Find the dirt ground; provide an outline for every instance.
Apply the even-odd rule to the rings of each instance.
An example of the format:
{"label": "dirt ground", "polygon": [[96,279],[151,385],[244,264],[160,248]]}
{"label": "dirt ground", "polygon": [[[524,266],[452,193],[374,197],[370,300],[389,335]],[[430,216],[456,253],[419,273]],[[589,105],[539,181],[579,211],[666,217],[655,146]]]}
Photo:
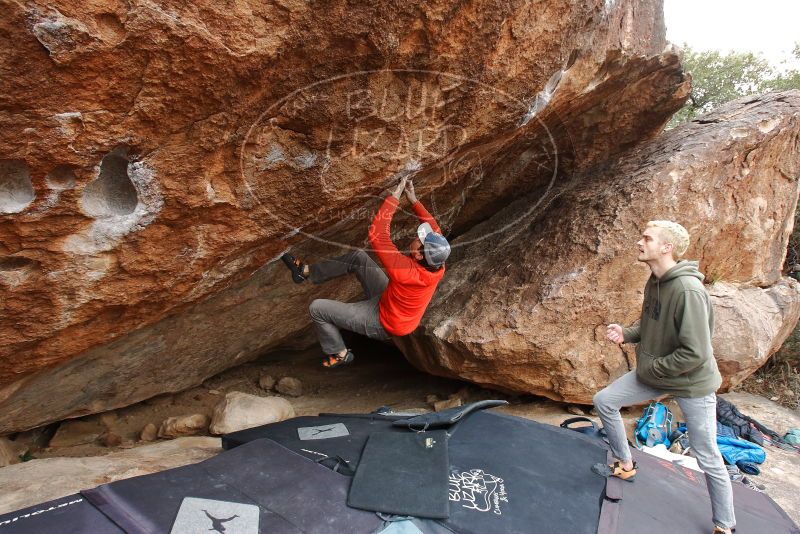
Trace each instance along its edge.
{"label": "dirt ground", "polygon": [[[229,392],[236,391],[259,396],[281,395],[291,402],[297,416],[324,413],[367,413],[385,405],[394,411],[422,412],[434,409],[431,401],[458,396],[466,403],[486,399],[504,399],[510,404],[497,410],[506,413],[556,425],[574,415],[587,415],[599,423],[590,406],[570,405],[531,395],[511,395],[456,380],[442,378],[423,373],[412,367],[397,349],[389,345],[360,338],[349,340],[357,357],[352,364],[335,369],[327,369],[320,366],[321,356],[316,348],[300,351],[273,352],[257,360],[228,370],[207,380],[200,386],[173,394],[165,394],[125,408],[65,421],[12,436],[19,451],[27,459],[37,458],[98,456],[117,450],[150,444],[139,439],[143,428],[150,422],[158,428],[166,418],[200,413],[211,417],[214,407]],[[277,380],[286,377],[298,378],[302,385],[302,395],[292,397],[259,387],[259,378],[266,374]],[[641,408],[633,407],[622,411],[630,434],[634,421],[641,413]],[[667,400],[667,404],[679,417],[680,411],[675,401]],[[119,436],[118,444],[107,439],[109,432]]]}
{"label": "dirt ground", "polygon": [[[369,341],[358,343],[354,339],[356,358],[353,364],[335,369],[326,369],[321,366],[318,350],[274,352],[256,361],[233,368],[207,380],[200,386],[179,393],[162,395],[129,407],[66,421],[12,436],[22,455],[27,459],[38,458],[98,456],[123,448],[129,448],[148,444],[139,439],[143,428],[150,422],[157,427],[168,417],[201,413],[211,416],[214,407],[228,392],[237,391],[260,396],[280,395],[274,391],[266,391],[259,387],[259,378],[266,374],[278,380],[284,377],[294,377],[302,382],[302,394],[297,397],[284,396],[291,402],[297,415],[314,415],[325,412],[354,413],[369,412],[386,405],[394,411],[427,411],[432,409],[431,399],[444,400],[456,394],[465,402],[494,398],[509,400],[510,405],[500,411],[555,424],[570,416],[565,404],[531,396],[513,396],[457,381],[428,375],[413,368],[394,347]],[[119,436],[121,443],[107,446],[109,432]]]}

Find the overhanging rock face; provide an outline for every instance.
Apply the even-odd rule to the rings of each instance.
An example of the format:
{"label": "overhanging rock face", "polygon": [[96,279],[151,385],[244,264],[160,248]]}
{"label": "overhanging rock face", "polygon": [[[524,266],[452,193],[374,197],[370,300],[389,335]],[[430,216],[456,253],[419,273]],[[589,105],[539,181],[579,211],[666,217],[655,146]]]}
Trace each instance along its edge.
{"label": "overhanging rock face", "polygon": [[[571,367],[558,368],[541,359],[542,381],[515,381],[517,360],[550,351],[525,328],[551,328],[576,314],[552,301],[578,263],[546,264],[560,254],[601,267],[613,247],[598,232],[581,192],[608,199],[603,210],[628,210],[612,193],[624,176],[633,183],[674,153],[644,152],[636,145],[654,137],[686,98],[689,87],[676,54],[666,47],[661,2],[583,0],[576,2],[449,2],[313,3],[289,1],[218,6],[203,2],[168,8],[141,1],[118,5],[72,3],[11,5],[0,24],[5,41],[0,57],[9,70],[0,87],[0,434],[130,404],[163,392],[181,390],[277,346],[309,343],[307,305],[314,298],[358,299],[358,288],[351,280],[320,287],[294,286],[277,258],[289,248],[311,261],[366,244],[366,227],[378,204],[377,194],[401,173],[412,173],[420,196],[459,244],[441,293],[408,358],[424,368],[502,387],[577,399],[597,385],[573,380]],[[793,164],[769,148],[774,168],[783,168],[790,180],[772,172],[774,196],[741,186],[734,197],[740,208],[772,210],[773,226],[752,224],[745,231],[733,210],[707,233],[726,245],[702,247],[704,260],[722,281],[772,294],[793,203],[766,206],[792,183]],[[756,135],[735,133],[731,155],[750,161],[791,131],[786,113],[796,97],[786,97],[778,123],[764,117]],[[472,290],[485,291],[487,317],[499,312],[498,329],[528,323],[498,346],[493,324],[465,309],[442,312],[447,294],[459,299]],[[481,284],[507,265],[486,252],[509,249],[508,263],[536,249],[547,261],[524,260],[514,277]],[[636,295],[614,298],[623,289],[608,283],[606,299],[631,315]],[[471,341],[439,341],[443,316]],[[492,380],[458,366],[476,357],[486,359]],[[603,351],[609,376],[621,368],[622,355]],[[779,339],[794,315],[789,310],[779,323],[764,317]],[[638,287],[642,273],[624,261],[616,271],[640,276],[624,290]],[[626,233],[639,225],[641,213],[625,215]],[[399,214],[395,228],[412,229],[410,215]],[[750,254],[722,256],[719,251],[736,246]],[[721,162],[718,169],[743,169],[744,162]],[[769,259],[752,259],[772,240]],[[739,378],[753,366],[729,369]],[[797,301],[790,283],[783,300]],[[697,125],[697,131],[715,132],[716,125]],[[776,343],[759,343],[765,355]],[[522,314],[536,307],[549,315]],[[756,179],[742,170],[742,183]],[[696,172],[690,161],[679,168]]]}
{"label": "overhanging rock face", "polygon": [[[0,297],[0,434],[136,402],[159,393],[182,389],[284,343],[303,343],[309,322],[305,308],[313,297],[355,298],[355,285],[345,282],[320,289],[287,285],[277,257],[291,246],[312,259],[364,244],[367,224],[377,205],[376,195],[401,172],[417,172],[417,189],[447,227],[462,232],[495,211],[495,203],[550,183],[552,171],[542,171],[558,152],[566,171],[656,132],[684,100],[687,86],[675,54],[666,52],[661,1],[497,2],[382,2],[377,5],[332,1],[324,4],[291,1],[165,6],[144,2],[84,5],[76,2],[11,4],[0,23],[6,74],[0,81]],[[596,136],[559,127],[558,118],[548,114],[549,102],[571,85],[620,92],[619,75],[626,82],[640,80],[643,97],[632,103],[618,128],[598,108],[588,124],[605,124]]]}
{"label": "overhanging rock face", "polygon": [[[629,151],[614,163],[579,172],[551,189],[519,200],[456,239],[453,260],[420,329],[403,343],[406,357],[428,372],[464,378],[479,384],[589,404],[593,393],[634,366],[636,358],[630,345],[621,350],[605,339],[605,325],[612,322],[630,324],[638,317],[648,269],[637,262],[635,244],[646,221],[656,219],[679,220],[693,237],[685,257],[700,260],[716,310],[715,353],[728,386],[740,382],[777,349],[800,318],[800,284],[780,274],[797,202],[800,165],[797,148],[800,137],[800,92],[793,91],[733,102],[715,112],[674,129]],[[487,244],[480,239],[498,228],[508,228]]]}

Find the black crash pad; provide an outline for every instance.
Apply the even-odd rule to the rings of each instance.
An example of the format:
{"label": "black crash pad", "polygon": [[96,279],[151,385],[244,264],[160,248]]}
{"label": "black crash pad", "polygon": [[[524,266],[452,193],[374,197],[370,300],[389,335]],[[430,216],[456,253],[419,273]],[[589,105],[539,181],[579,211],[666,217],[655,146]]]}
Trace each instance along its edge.
{"label": "black crash pad", "polygon": [[[448,450],[450,465],[448,483],[450,518],[433,520],[457,533],[498,533],[563,532],[595,534],[605,481],[590,472],[591,464],[605,460],[606,450],[600,443],[576,432],[538,423],[525,419],[482,411],[471,414],[452,427]],[[247,439],[269,438],[312,458],[340,455],[356,468],[367,438],[371,433],[390,431],[410,432],[392,425],[392,419],[380,415],[362,416],[326,414],[320,417],[302,417],[239,432],[223,438],[223,446],[232,446]],[[349,436],[319,440],[312,443],[298,440],[297,428],[342,423],[348,430]]]}
{"label": "black crash pad", "polygon": [[448,435],[443,429],[421,433],[404,433],[376,432],[371,434],[366,443],[350,488],[347,505],[360,509],[399,515],[427,518],[445,518],[449,517],[448,492]]}
{"label": "black crash pad", "polygon": [[[428,534],[472,534],[548,532],[592,533],[609,534],[707,532],[710,524],[710,508],[704,477],[654,457],[633,451],[641,469],[634,484],[613,480],[608,483],[590,472],[591,464],[607,460],[603,443],[576,432],[490,412],[478,412],[450,428],[448,487],[450,515],[447,519],[414,518],[412,522],[395,523],[395,532],[410,526]],[[208,510],[228,532],[236,532],[226,510],[239,509],[251,512],[258,506],[258,531],[279,533],[318,532],[377,532],[384,526],[378,515],[346,507],[346,497],[351,478],[308,460],[341,455],[356,468],[368,436],[375,432],[406,432],[391,425],[393,418],[380,415],[330,415],[298,418],[238,433],[238,442],[227,435],[227,443],[239,446],[201,463],[113,483],[68,497],[0,516],[0,534],[41,532],[117,534],[122,529],[132,532],[169,532],[180,511],[185,515],[210,501],[229,503],[232,507]],[[800,530],[770,497],[733,483],[739,534],[800,534]],[[213,531],[214,521],[197,526],[198,531]],[[285,446],[265,438],[273,436]]]}
{"label": "black crash pad", "polygon": [[[607,490],[611,498],[606,498],[605,481],[589,471],[593,463],[607,460],[604,443],[576,432],[490,412],[480,412],[471,415],[454,427],[449,441],[450,477],[450,517],[445,520],[415,520],[415,524],[429,526],[422,531],[434,531],[437,524],[457,533],[590,532],[629,534],[637,532],[665,533],[707,531],[711,521],[710,503],[703,476],[638,451],[632,451],[642,468],[634,484],[612,480]],[[296,439],[295,425],[306,426],[341,423],[349,428],[349,437],[317,441],[310,456],[343,453],[355,468],[364,442],[371,432],[392,428],[392,423],[383,416],[327,415],[323,418],[300,418],[244,431],[251,438],[273,436],[289,447],[302,446]],[[769,496],[734,482],[734,496],[739,534],[800,534],[800,530],[787,515]]]}
{"label": "black crash pad", "polygon": [[[346,501],[349,479],[311,461],[270,440],[256,440],[196,464],[110,483],[81,493],[94,505],[126,531],[141,533],[169,533],[185,497],[259,506],[258,532],[271,534],[372,532],[383,523],[375,514],[346,507]],[[213,528],[210,518],[206,528]],[[233,530],[234,523],[227,525]]]}
{"label": "black crash pad", "polygon": [[[704,474],[678,465],[637,450],[631,451],[639,467],[635,483],[630,483],[613,479],[609,481],[607,492],[608,498],[604,504],[598,534],[625,533],[644,531],[654,534],[669,534],[677,532],[707,532],[712,525],[710,500]],[[733,482],[734,507],[737,523],[736,534],[800,534],[800,530],[780,507],[768,495],[753,490],[738,482]]]}
{"label": "black crash pad", "polygon": [[0,534],[19,534],[62,533],[123,534],[123,531],[78,493],[22,509],[11,513],[0,515]]}

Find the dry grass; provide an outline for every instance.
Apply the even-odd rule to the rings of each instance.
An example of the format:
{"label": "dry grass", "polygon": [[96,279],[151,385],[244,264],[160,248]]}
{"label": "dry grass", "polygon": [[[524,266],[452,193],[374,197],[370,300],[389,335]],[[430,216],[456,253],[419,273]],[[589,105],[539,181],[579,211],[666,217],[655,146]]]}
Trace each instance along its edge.
{"label": "dry grass", "polygon": [[764,396],[790,409],[800,409],[800,328],[796,328],[794,332],[787,340],[779,351],[767,361],[768,362],[742,383],[736,389]]}

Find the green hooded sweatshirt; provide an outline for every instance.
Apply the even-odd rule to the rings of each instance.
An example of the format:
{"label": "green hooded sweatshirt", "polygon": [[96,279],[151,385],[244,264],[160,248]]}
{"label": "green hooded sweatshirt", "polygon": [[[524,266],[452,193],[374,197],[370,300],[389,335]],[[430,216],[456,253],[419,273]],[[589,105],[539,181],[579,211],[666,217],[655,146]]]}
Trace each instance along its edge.
{"label": "green hooded sweatshirt", "polygon": [[721,378],[713,352],[711,341],[714,323],[713,310],[707,293],[702,283],[704,276],[698,271],[698,263],[693,261],[680,261],[660,278],[651,275],[645,288],[641,317],[632,327],[623,329],[625,343],[638,343],[636,348],[637,362],[637,378],[646,384],[679,397],[701,397],[716,391],[721,384]]}

